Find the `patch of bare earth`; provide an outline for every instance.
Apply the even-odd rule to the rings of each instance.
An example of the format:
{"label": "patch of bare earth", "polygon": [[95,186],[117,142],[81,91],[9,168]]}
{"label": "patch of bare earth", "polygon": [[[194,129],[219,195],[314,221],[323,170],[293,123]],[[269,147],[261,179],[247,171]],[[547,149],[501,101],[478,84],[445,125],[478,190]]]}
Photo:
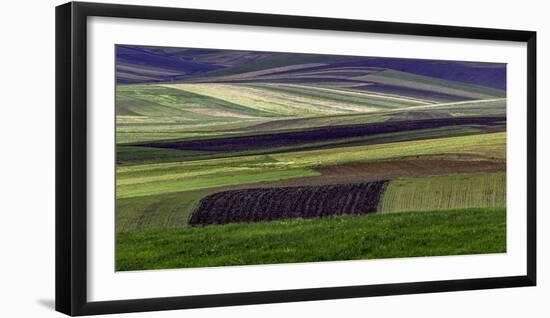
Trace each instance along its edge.
{"label": "patch of bare earth", "polygon": [[323,167],[317,169],[323,176],[330,177],[346,176],[347,177],[356,176],[368,178],[369,180],[392,179],[407,177],[429,176],[436,175],[444,175],[454,173],[496,172],[505,170],[506,166],[505,162],[483,161],[468,161],[437,159],[410,159],[406,160],[384,161],[378,161],[366,163],[356,163]]}
{"label": "patch of bare earth", "polygon": [[500,161],[488,160],[483,158],[457,155],[450,158],[442,158],[437,156],[415,157],[403,159],[343,164],[319,167],[316,170],[322,175],[310,177],[303,177],[271,182],[264,182],[249,184],[224,187],[223,190],[236,189],[311,186],[315,186],[337,184],[345,184],[397,179],[402,178],[443,175],[465,173],[497,172],[506,170],[506,161]]}
{"label": "patch of bare earth", "polygon": [[245,222],[256,222],[282,219],[323,217],[335,215],[361,215],[376,212],[380,200],[388,181],[378,181],[376,182],[317,186],[299,187],[287,187],[247,189],[223,191],[209,195],[203,198],[189,220],[189,224],[194,225],[221,224]]}

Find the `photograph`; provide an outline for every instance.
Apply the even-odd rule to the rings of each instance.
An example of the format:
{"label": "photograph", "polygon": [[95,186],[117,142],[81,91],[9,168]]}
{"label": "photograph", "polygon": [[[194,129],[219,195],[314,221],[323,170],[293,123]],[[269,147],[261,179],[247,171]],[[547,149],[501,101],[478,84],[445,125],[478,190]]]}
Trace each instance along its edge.
{"label": "photograph", "polygon": [[332,55],[307,52],[250,51],[213,48],[146,46],[131,44],[114,45],[116,86],[115,101],[116,148],[115,271],[127,271],[339,261],[507,253],[506,182],[507,63],[368,56]]}

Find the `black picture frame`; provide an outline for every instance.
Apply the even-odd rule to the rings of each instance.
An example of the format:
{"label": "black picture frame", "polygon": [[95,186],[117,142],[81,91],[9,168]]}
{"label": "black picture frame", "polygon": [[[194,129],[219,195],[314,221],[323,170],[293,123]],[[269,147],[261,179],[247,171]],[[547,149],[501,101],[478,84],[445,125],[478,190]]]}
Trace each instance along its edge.
{"label": "black picture frame", "polygon": [[[314,17],[232,12],[175,8],[71,2],[56,7],[56,272],[56,310],[69,315],[84,315],[242,305],[392,295],[441,292],[526,286],[535,286],[536,282],[536,32],[512,30],[355,20]],[[244,25],[376,33],[385,34],[495,40],[527,43],[527,149],[527,204],[526,208],[527,228],[527,274],[522,276],[450,280],[372,285],[237,293],[92,302],[87,301],[87,219],[86,215],[87,199],[87,69],[87,18],[92,16]]]}

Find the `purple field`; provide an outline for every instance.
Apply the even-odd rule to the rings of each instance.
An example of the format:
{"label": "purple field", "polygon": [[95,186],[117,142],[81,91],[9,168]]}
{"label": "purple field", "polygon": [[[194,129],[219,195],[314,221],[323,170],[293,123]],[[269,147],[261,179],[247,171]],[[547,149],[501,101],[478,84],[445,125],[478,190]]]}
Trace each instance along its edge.
{"label": "purple field", "polygon": [[[318,71],[339,68],[350,68],[361,69],[366,71],[390,69],[413,74],[483,86],[502,90],[506,90],[506,64],[473,62],[445,61],[372,57],[284,53],[253,51],[218,50],[212,49],[156,47],[121,45],[116,45],[117,69],[117,83],[147,83],[198,80],[202,81],[220,76],[236,74],[296,64],[318,63],[323,64],[299,70],[275,72],[269,75],[293,75],[303,72]],[[165,72],[159,74],[151,75],[150,70]]]}
{"label": "purple field", "polygon": [[197,140],[140,144],[144,147],[167,148],[185,150],[216,151],[239,151],[280,147],[357,137],[362,137],[387,133],[391,133],[421,129],[428,129],[451,126],[481,125],[484,126],[502,126],[506,118],[494,117],[476,117],[474,118],[453,118],[431,119],[388,122],[343,126],[337,126],[318,128],[293,132],[279,133],[237,137],[231,137]]}

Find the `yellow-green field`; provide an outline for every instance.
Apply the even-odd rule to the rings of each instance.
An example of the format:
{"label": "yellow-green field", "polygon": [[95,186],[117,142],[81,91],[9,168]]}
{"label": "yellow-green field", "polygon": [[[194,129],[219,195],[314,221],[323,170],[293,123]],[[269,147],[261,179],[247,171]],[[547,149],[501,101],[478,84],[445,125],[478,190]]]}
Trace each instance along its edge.
{"label": "yellow-green field", "polygon": [[466,208],[502,208],[506,207],[506,176],[504,172],[494,173],[465,174],[403,179],[391,181],[384,194],[384,198],[379,209],[381,213],[428,210],[426,211]]}

